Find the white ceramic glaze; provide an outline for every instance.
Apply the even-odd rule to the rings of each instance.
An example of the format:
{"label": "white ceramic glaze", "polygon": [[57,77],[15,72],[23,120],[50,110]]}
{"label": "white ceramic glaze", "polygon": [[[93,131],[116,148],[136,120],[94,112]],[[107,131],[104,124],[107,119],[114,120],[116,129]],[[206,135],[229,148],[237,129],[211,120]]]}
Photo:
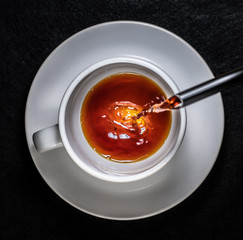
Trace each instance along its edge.
{"label": "white ceramic glaze", "polygon": [[111,219],[139,219],[160,213],[180,203],[199,187],[210,171],[217,157],[222,141],[224,125],[224,114],[221,96],[217,94],[187,107],[187,128],[182,144],[172,159],[161,170],[150,176],[130,183],[119,183],[103,181],[96,178],[87,173],[77,166],[71,159],[64,148],[60,148],[41,154],[34,148],[32,137],[33,133],[41,129],[54,125],[58,122],[58,111],[60,103],[65,91],[74,78],[83,70],[96,63],[105,59],[120,57],[133,57],[145,60],[158,66],[174,80],[180,91],[207,80],[213,77],[213,75],[205,62],[193,48],[180,38],[166,30],[146,23],[124,21],[101,24],[84,30],[71,37],[54,50],[41,67],[36,76],[31,87],[26,107],[26,118],[25,123],[27,140],[32,158],[41,175],[50,187],[61,197],[76,208],[93,215]]}
{"label": "white ceramic glaze", "polygon": [[51,126],[34,133],[33,136],[33,142],[37,151],[41,153],[49,151],[63,146],[59,130],[59,126],[60,125],[56,124],[52,126]]}
{"label": "white ceramic glaze", "polygon": [[[112,58],[97,62],[83,71],[74,79],[65,92],[60,105],[58,124],[51,127],[48,127],[33,134],[33,138],[34,144],[39,152],[49,151],[63,145],[73,161],[82,169],[93,176],[103,180],[115,182],[127,182],[136,181],[149,176],[164,167],[174,155],[179,147],[185,134],[186,124],[186,116],[185,109],[181,109],[177,111],[172,111],[172,122],[170,132],[165,142],[159,150],[153,155],[142,161],[127,164],[110,161],[106,159],[93,150],[86,140],[81,129],[80,122],[80,114],[83,101],[90,89],[101,80],[111,75],[123,72],[131,72],[143,75],[155,81],[163,90],[167,96],[171,96],[179,91],[172,79],[163,71],[155,65],[139,58],[124,57]],[[62,140],[60,143],[60,135]]]}

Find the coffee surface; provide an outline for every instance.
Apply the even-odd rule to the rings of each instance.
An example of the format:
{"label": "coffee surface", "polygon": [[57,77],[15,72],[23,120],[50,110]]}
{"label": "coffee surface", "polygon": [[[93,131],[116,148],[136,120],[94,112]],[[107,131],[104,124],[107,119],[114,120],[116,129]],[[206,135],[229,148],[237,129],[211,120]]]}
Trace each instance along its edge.
{"label": "coffee surface", "polygon": [[162,89],[152,80],[144,76],[134,73],[120,73],[110,76],[97,83],[88,93],[85,97],[82,107],[80,117],[80,121],[83,132],[86,139],[92,148],[98,153],[109,160],[126,163],[139,161],[148,157],[154,153],[162,146],[168,135],[170,130],[172,117],[170,111],[166,111],[161,113],[144,116],[138,119],[136,116],[144,109],[149,107],[156,103],[159,103],[165,100],[166,96]]}

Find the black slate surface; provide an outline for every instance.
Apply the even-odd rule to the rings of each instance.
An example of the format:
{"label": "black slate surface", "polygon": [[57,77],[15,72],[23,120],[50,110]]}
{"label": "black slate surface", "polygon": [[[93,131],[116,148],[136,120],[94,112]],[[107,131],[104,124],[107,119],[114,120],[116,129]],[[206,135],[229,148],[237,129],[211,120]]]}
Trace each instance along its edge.
{"label": "black slate surface", "polygon": [[57,196],[47,185],[41,177],[34,165],[29,153],[25,137],[24,120],[25,106],[29,89],[35,75],[43,61],[64,40],[84,28],[103,22],[118,20],[135,20],[151,23],[167,29],[180,36],[195,48],[207,62],[213,73],[217,75],[243,65],[243,1],[212,1],[200,0],[182,1],[172,0],[166,1],[136,0],[94,1],[62,0],[42,1],[0,0],[0,119],[1,123],[0,130],[0,239],[93,239],[97,238],[128,239],[239,239],[243,232],[243,104],[243,88],[242,84],[231,89],[224,90],[222,93],[225,110],[225,131],[222,147],[215,165],[205,182],[185,201],[169,211],[147,219],[132,221],[115,221],[100,219],[81,212],[69,205]]}

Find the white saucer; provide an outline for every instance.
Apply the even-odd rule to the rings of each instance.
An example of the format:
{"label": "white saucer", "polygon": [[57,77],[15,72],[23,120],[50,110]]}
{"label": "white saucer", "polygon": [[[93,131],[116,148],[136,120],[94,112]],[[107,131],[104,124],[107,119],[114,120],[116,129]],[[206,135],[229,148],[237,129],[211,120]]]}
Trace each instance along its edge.
{"label": "white saucer", "polygon": [[41,67],[36,76],[31,87],[26,107],[26,134],[29,148],[34,162],[40,173],[49,186],[61,197],[76,208],[93,215],[111,219],[137,219],[155,215],[175,206],[186,198],[199,187],[210,171],[217,157],[222,141],[224,126],[224,113],[221,95],[218,94],[187,107],[187,130],[181,146],[175,156],[161,171],[150,177],[133,183],[107,183],[90,176],[77,167],[63,148],[40,154],[34,148],[32,138],[33,133],[40,129],[50,126],[57,123],[59,104],[66,88],[78,73],[87,67],[101,60],[114,57],[131,56],[145,59],[159,66],[173,79],[181,90],[210,79],[213,75],[206,63],[193,48],[180,38],[164,29],[149,24],[125,21],[101,24],[84,30],[71,37],[54,50]]}

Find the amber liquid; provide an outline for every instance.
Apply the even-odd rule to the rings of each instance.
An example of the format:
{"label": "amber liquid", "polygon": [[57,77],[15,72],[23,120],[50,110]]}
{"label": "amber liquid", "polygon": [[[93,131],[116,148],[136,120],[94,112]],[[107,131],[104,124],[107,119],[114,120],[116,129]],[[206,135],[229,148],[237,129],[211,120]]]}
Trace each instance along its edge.
{"label": "amber liquid", "polygon": [[181,101],[177,96],[173,96],[169,98],[164,101],[161,106],[162,109],[174,109],[179,108],[180,104],[181,106]]}
{"label": "amber liquid", "polygon": [[165,100],[166,96],[162,89],[152,80],[144,76],[133,73],[120,73],[107,77],[94,86],[88,93],[85,98],[81,111],[80,119],[83,132],[86,139],[90,145],[97,153],[110,160],[118,162],[134,162],[142,160],[148,157],[157,151],[162,146],[168,135],[171,127],[172,116],[170,111],[163,112],[158,114],[149,114],[138,119],[137,116],[141,111]]}

